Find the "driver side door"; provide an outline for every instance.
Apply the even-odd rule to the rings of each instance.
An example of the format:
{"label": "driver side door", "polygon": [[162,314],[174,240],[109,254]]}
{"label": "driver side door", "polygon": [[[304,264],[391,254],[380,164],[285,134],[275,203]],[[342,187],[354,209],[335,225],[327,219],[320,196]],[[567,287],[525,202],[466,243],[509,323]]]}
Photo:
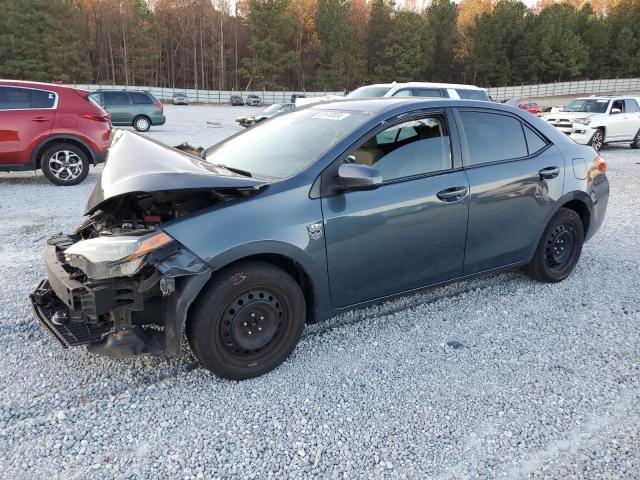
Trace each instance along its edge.
{"label": "driver side door", "polygon": [[[453,141],[445,113],[434,113],[403,121],[376,133],[349,151],[324,172],[322,178],[324,227],[331,298],[335,307],[344,307],[382,298],[459,277],[462,273],[467,226],[469,189],[466,173],[461,168],[459,149],[457,136]],[[331,191],[331,186],[340,183],[336,177],[338,168],[342,163],[361,163],[378,169],[383,183],[373,190]]]}

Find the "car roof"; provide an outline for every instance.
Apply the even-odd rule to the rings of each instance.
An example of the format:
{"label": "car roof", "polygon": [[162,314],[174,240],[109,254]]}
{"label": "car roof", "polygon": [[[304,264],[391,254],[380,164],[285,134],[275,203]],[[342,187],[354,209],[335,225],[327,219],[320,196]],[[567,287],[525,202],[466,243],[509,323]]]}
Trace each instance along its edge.
{"label": "car roof", "polygon": [[350,98],[329,100],[314,103],[302,108],[307,108],[327,110],[350,111],[359,111],[363,112],[376,113],[397,108],[400,110],[413,110],[421,108],[431,108],[436,107],[459,106],[482,107],[486,108],[503,107],[498,109],[513,111],[511,107],[487,101],[454,99],[438,97],[375,97],[371,98],[354,99]]}
{"label": "car roof", "polygon": [[459,88],[479,90],[485,90],[482,88],[474,85],[462,84],[447,83],[429,82],[395,82],[391,83],[385,83],[365,85],[357,88],[371,87],[388,88],[424,87],[445,88]]}
{"label": "car roof", "polygon": [[30,81],[25,81],[6,79],[0,79],[0,85],[5,86],[23,87],[25,88],[42,89],[44,88],[52,90],[58,89],[59,90],[65,90],[89,93],[91,91],[83,89],[67,85],[55,83],[38,82]]}

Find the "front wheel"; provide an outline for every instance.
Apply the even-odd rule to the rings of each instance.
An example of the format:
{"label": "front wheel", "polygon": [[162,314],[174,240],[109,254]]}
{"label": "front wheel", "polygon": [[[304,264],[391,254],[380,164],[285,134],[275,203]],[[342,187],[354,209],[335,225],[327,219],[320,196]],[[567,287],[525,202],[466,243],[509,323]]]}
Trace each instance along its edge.
{"label": "front wheel", "polygon": [[80,148],[75,145],[66,143],[58,143],[48,148],[44,153],[41,159],[41,167],[44,174],[53,184],[61,186],[69,186],[79,184],[87,177],[89,169],[89,162],[86,153]]}
{"label": "front wheel", "polygon": [[135,118],[133,122],[133,126],[137,131],[141,132],[145,132],[149,130],[151,125],[150,119],[144,116],[139,116]]}
{"label": "front wheel", "polygon": [[575,211],[562,207],[552,218],[545,230],[536,250],[531,263],[524,267],[525,273],[538,281],[551,283],[560,282],[570,275],[578,262],[584,240],[584,229],[581,219]]}
{"label": "front wheel", "polygon": [[283,270],[270,264],[256,261],[239,263],[226,268],[215,274],[215,278],[201,293],[189,317],[187,328],[187,336],[194,354],[204,367],[221,377],[233,380],[243,380],[261,375],[274,369],[287,359],[299,341],[306,321],[306,309],[304,296],[297,282]]}
{"label": "front wheel", "polygon": [[589,145],[593,147],[596,152],[599,152],[602,147],[604,143],[604,134],[602,130],[599,129],[594,132],[589,142]]}

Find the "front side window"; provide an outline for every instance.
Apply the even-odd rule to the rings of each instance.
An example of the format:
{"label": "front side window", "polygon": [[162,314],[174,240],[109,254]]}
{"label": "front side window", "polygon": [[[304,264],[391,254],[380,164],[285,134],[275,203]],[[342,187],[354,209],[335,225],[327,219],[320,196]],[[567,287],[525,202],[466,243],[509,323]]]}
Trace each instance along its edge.
{"label": "front side window", "polygon": [[473,89],[455,89],[461,99],[466,99],[477,100],[488,101],[489,99],[486,91],[478,89],[479,90]]}
{"label": "front side window", "polygon": [[255,127],[247,130],[209,148],[204,155],[205,160],[210,163],[248,172],[255,177],[277,178],[285,178],[301,171],[316,161],[331,148],[346,138],[367,121],[370,115],[366,112],[330,110],[319,108],[308,108],[301,110],[295,110],[285,115],[279,115]]}
{"label": "front side window", "polygon": [[421,97],[446,97],[442,89],[434,88],[414,88],[414,96]]}
{"label": "front side window", "polygon": [[103,95],[104,103],[107,106],[126,105],[130,104],[129,95],[125,92],[103,92],[102,95]]}
{"label": "front side window", "polygon": [[364,87],[361,87],[355,90],[348,94],[345,98],[364,98],[383,97],[389,91],[391,87],[381,87],[368,86]]}
{"label": "front side window", "polygon": [[625,112],[624,106],[624,102],[621,100],[618,100],[614,101],[611,107],[611,111],[613,114],[613,110],[616,109],[621,113]]}
{"label": "front side window", "polygon": [[50,109],[55,106],[56,98],[56,94],[52,92],[42,90],[10,87],[4,87],[0,86],[0,110],[16,110],[39,109]]}
{"label": "front side window", "polygon": [[460,111],[460,115],[467,140],[471,165],[475,165],[497,161],[526,157],[528,153],[527,146],[522,126],[519,120],[510,116],[494,113],[467,111]]}
{"label": "front side window", "polygon": [[451,154],[449,137],[444,120],[441,116],[437,115],[409,121],[390,127],[367,140],[349,155],[351,161],[372,166],[379,171],[384,181],[447,170],[451,168]]}
{"label": "front side window", "polygon": [[135,92],[130,92],[129,95],[133,104],[153,104],[153,100],[147,95],[145,93]]}

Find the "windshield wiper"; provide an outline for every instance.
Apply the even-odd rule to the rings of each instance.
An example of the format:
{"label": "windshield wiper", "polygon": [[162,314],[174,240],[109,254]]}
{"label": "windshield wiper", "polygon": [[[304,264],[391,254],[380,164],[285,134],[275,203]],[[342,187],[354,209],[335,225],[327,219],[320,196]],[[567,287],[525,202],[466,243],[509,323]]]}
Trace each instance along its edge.
{"label": "windshield wiper", "polygon": [[214,164],[215,167],[217,167],[225,169],[238,174],[244,176],[252,178],[252,174],[248,171],[232,167],[227,166],[223,164]]}

